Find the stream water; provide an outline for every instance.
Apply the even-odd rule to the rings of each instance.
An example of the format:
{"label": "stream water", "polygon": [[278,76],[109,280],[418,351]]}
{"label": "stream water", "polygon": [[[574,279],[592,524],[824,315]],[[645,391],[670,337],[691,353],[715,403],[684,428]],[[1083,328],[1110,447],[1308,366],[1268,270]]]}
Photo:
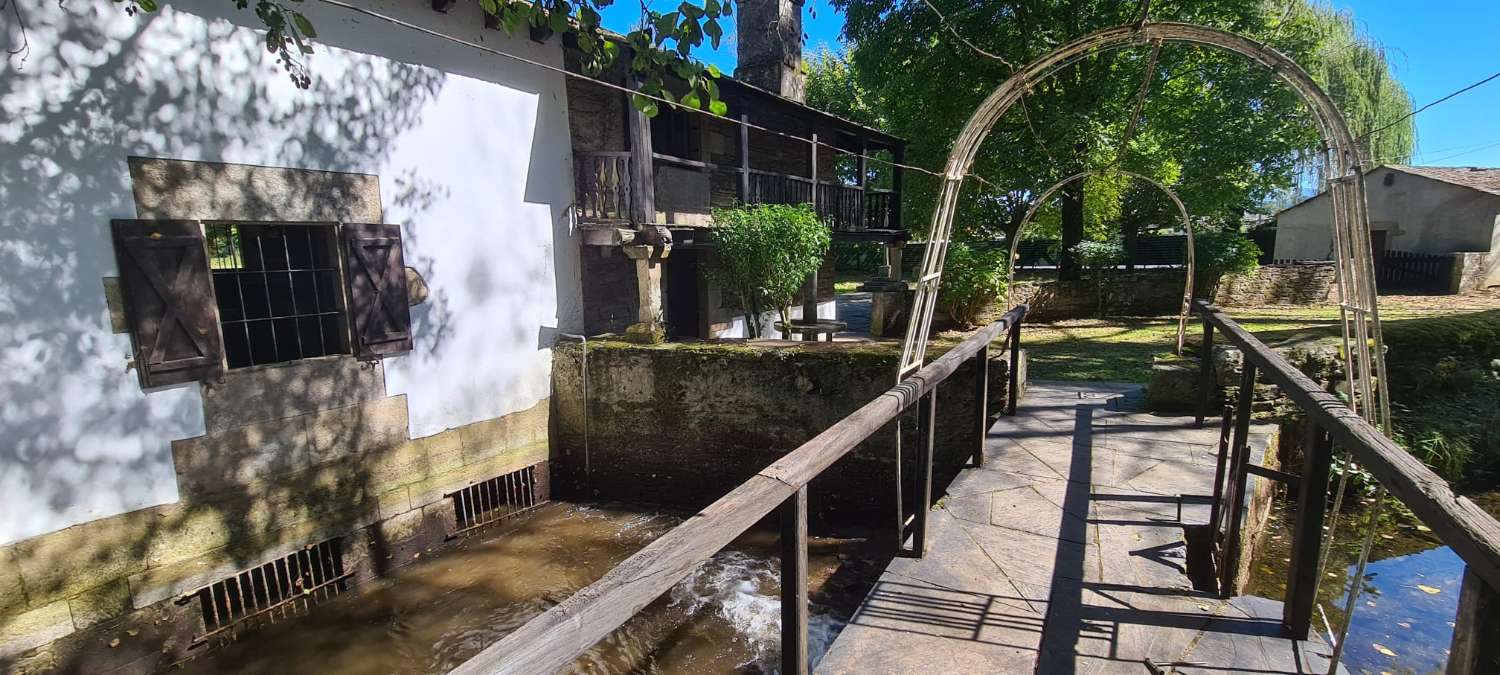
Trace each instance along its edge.
{"label": "stream water", "polygon": [[[1350,672],[1374,675],[1442,673],[1447,661],[1464,567],[1462,560],[1417,523],[1388,508],[1376,530],[1368,565],[1358,589],[1343,659]],[[1368,519],[1367,503],[1342,515],[1318,595],[1325,614],[1314,611],[1314,630],[1326,638],[1330,627],[1335,632],[1341,625]],[[1255,555],[1252,579],[1246,593],[1280,600],[1285,595],[1285,576],[1290,559],[1292,510],[1285,501],[1276,502],[1269,527]],[[1500,512],[1500,492],[1471,497],[1492,513]]]}
{"label": "stream water", "polygon": [[[311,671],[340,674],[389,673],[444,673],[597,578],[680,521],[672,516],[638,513],[622,507],[552,503],[508,527],[483,534],[315,608],[309,615],[246,633],[234,642],[183,665],[188,673],[284,673]],[[775,533],[746,534],[593,649],[574,668],[581,673],[774,673],[779,663],[779,565]],[[810,656],[815,660],[824,653],[884,564],[863,539],[812,538],[809,543],[810,625]]]}

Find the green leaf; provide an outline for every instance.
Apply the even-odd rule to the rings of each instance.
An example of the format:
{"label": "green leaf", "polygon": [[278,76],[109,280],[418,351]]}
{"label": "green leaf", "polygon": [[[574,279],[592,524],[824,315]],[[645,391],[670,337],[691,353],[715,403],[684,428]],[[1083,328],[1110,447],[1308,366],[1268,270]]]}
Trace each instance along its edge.
{"label": "green leaf", "polygon": [[707,67],[707,72],[714,78],[720,78],[722,75],[721,71],[718,66],[710,63]]}
{"label": "green leaf", "polygon": [[709,103],[709,110],[714,114],[720,116],[725,116],[728,112],[728,105],[721,100],[715,99]]}
{"label": "green leaf", "polygon": [[687,107],[695,109],[701,108],[699,94],[695,91],[693,91],[682,97],[681,104]]}
{"label": "green leaf", "polygon": [[480,0],[480,5],[487,14],[492,15],[498,15],[500,11],[497,0]]}
{"label": "green leaf", "polygon": [[158,6],[155,0],[137,0],[136,3],[141,10],[148,12],[153,12],[157,10]]}
{"label": "green leaf", "polygon": [[632,95],[632,104],[634,108],[649,117],[655,117],[658,112],[658,106],[655,101],[639,94]]}
{"label": "green leaf", "polygon": [[311,22],[303,15],[299,13],[293,12],[292,17],[297,29],[305,36],[309,38],[316,38],[317,34],[315,29]]}
{"label": "green leaf", "polygon": [[703,23],[702,31],[709,36],[713,48],[718,49],[722,35],[722,29],[716,19],[710,19]]}
{"label": "green leaf", "polygon": [[732,4],[731,0],[723,0],[721,14],[724,16],[732,16],[733,12]]}

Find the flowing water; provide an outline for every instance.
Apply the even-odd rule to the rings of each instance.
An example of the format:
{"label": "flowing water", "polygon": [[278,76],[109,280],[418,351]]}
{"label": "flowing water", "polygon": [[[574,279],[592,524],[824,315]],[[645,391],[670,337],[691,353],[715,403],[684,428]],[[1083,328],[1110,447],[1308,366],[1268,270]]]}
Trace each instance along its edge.
{"label": "flowing water", "polygon": [[[1377,529],[1365,573],[1359,588],[1342,661],[1353,674],[1442,673],[1447,661],[1464,567],[1462,560],[1421,525],[1388,507]],[[1314,611],[1314,630],[1327,638],[1330,625],[1335,633],[1344,621],[1344,613],[1367,523],[1367,504],[1342,515],[1318,595],[1327,617]],[[1277,502],[1260,549],[1256,551],[1252,579],[1246,594],[1283,599],[1291,546],[1290,531],[1294,514],[1285,502]],[[1500,512],[1500,492],[1471,497],[1492,513]]]}
{"label": "flowing water", "polygon": [[[313,609],[311,614],[244,634],[237,641],[184,664],[189,673],[444,673],[600,576],[681,521],[673,516],[639,513],[620,507],[553,503],[503,529],[481,534],[454,548],[396,570],[387,577]],[[717,555],[582,658],[574,669],[581,673],[770,673],[778,671],[780,610],[778,548],[775,534],[751,532]],[[823,654],[883,566],[879,554],[861,539],[812,538],[809,542],[810,652],[814,661]]]}

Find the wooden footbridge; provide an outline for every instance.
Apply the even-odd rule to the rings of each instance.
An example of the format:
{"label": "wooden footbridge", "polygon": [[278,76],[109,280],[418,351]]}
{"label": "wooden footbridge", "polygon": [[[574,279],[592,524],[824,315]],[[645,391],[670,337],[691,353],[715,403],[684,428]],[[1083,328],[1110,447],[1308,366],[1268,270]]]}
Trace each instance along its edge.
{"label": "wooden footbridge", "polygon": [[[985,431],[968,467],[937,500],[931,489],[936,387],[968,359],[978,359],[977,411],[986,411],[988,352],[996,341],[1008,351],[1015,385],[1025,307],[1020,305],[639,551],[601,578],[463,664],[453,673],[551,673],[569,668],[577,658],[766,516],[778,512],[782,530],[782,660],[784,673],[808,673],[807,484],[904,411],[916,405],[919,421],[918,476],[896,482],[918,486],[891,525],[904,551],[893,561],[816,669],[827,673],[980,672],[1201,672],[1326,673],[1337,669],[1337,635],[1311,631],[1334,449],[1372,474],[1467,563],[1448,673],[1495,672],[1495,588],[1500,587],[1500,524],[1308,377],[1212,306],[1197,304],[1206,346],[1218,335],[1245,354],[1238,400],[1216,425],[1209,422],[1206,396],[1198,417],[1158,417],[1136,411],[1137,389],[1127,385],[1037,383],[1019,401],[1012,385],[1004,417],[974,420]],[[1257,477],[1287,483],[1297,498],[1287,602],[1233,595],[1249,486]],[[1306,421],[1305,462],[1296,473],[1261,467],[1257,439],[1271,430],[1252,424],[1247,394],[1257,381],[1275,384]],[[1199,532],[1209,572],[1190,579],[1184,533]]]}

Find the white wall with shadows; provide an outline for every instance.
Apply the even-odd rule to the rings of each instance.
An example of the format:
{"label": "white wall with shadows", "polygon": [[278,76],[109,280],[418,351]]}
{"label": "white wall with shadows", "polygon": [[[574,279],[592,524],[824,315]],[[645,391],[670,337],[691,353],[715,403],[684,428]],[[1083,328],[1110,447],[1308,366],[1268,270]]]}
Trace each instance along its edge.
{"label": "white wall with shadows", "polygon": [[[24,9],[30,54],[6,59],[0,79],[0,544],[178,499],[169,441],[204,433],[200,388],[196,383],[143,393],[130,363],[129,338],[111,333],[101,278],[117,274],[108,220],[136,216],[126,159],[139,156],[377,174],[388,221],[404,225],[407,264],[420,270],[432,290],[429,302],[413,309],[415,351],[386,361],[388,394],[408,394],[413,437],[531,407],[549,395],[550,346],[544,336],[582,326],[577,251],[567,213],[572,191],[565,91],[562,76],[313,1],[297,5],[319,29],[310,90],[297,90],[266,52],[255,16],[222,0],[176,0],[157,13],[128,16],[113,3],[31,3]],[[461,5],[445,16],[421,3],[363,0],[364,6],[495,48],[560,66],[558,41],[541,44],[483,29],[477,5]],[[20,45],[19,28],[7,22],[5,44]]]}

